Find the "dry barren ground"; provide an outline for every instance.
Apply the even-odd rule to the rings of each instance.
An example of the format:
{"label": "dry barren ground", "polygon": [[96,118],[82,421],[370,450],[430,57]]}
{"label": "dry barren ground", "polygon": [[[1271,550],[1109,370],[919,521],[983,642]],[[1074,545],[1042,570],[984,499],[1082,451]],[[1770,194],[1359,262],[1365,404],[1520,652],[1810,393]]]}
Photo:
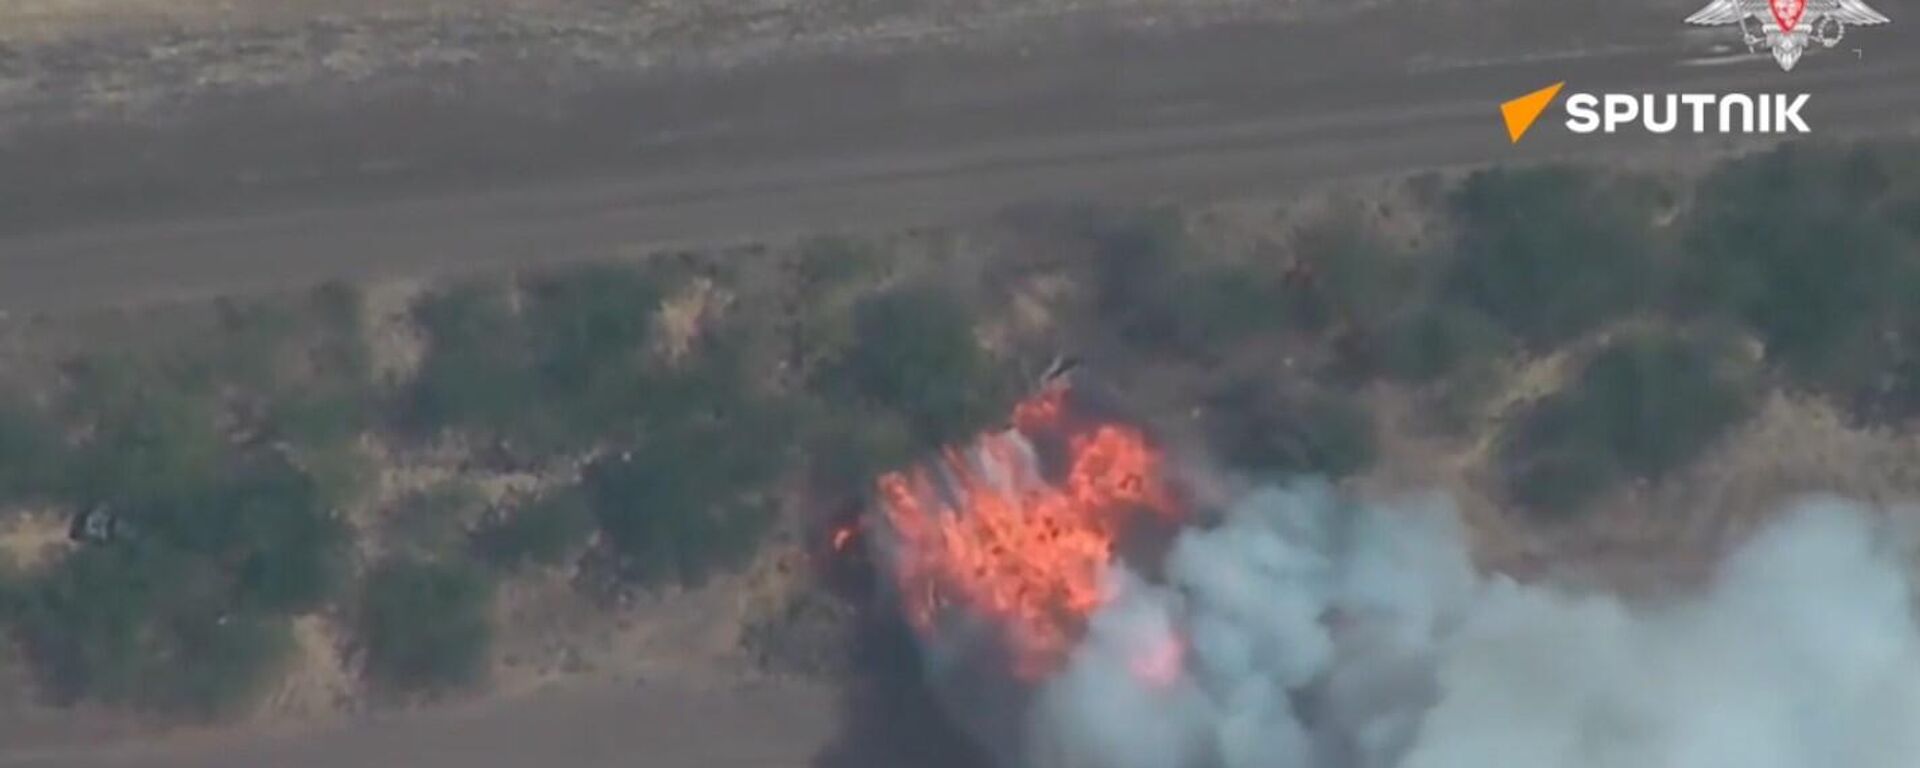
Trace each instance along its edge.
{"label": "dry barren ground", "polygon": [[[613,171],[675,159],[717,141],[814,155],[848,148],[823,145],[823,137],[875,133],[842,143],[857,147],[940,131],[980,133],[1034,119],[1099,125],[1122,99],[1170,100],[1162,117],[1199,119],[1232,91],[1326,77],[1313,100],[1349,101],[1363,76],[1476,66],[1481,62],[1642,50],[1673,38],[1674,0],[1639,0],[1624,9],[1590,2],[1543,6],[1518,0],[1367,0],[765,0],[730,4],[673,0],[405,0],[389,3],[306,0],[32,0],[0,6],[0,232],[134,211],[163,215],[230,208],[239,200],[273,207],[292,188],[358,200],[418,191],[426,177],[435,191]],[[1188,73],[1169,57],[1177,49],[1200,54]],[[904,111],[939,121],[899,122]]]}
{"label": "dry barren ground", "polygon": [[170,739],[87,747],[64,745],[13,747],[0,753],[0,766],[11,768],[261,768],[523,768],[534,764],[570,768],[630,768],[635,765],[698,768],[798,768],[806,764],[812,750],[831,735],[833,704],[830,691],[800,683],[716,687],[672,681],[644,681],[628,679],[559,687],[405,716],[351,720],[316,728],[276,729],[176,735]]}
{"label": "dry barren ground", "polygon": [[877,51],[938,42],[984,43],[1007,37],[1038,38],[1051,24],[1084,18],[1135,27],[1245,19],[1276,19],[1311,11],[1351,10],[1361,5],[1321,6],[1299,0],[764,0],[734,3],[688,2],[684,0],[411,0],[383,3],[355,0],[29,0],[0,10],[0,109],[43,113],[77,107],[106,114],[160,110],[179,99],[215,93],[359,82],[425,70],[456,78],[474,69],[512,68],[559,86],[666,66],[735,66],[787,53]]}

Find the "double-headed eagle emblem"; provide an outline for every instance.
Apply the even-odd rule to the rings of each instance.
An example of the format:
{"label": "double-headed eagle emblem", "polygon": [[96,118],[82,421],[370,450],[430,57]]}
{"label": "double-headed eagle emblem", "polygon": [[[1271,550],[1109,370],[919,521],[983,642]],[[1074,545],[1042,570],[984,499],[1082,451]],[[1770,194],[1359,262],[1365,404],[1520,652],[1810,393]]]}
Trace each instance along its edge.
{"label": "double-headed eagle emblem", "polygon": [[1688,23],[1702,25],[1739,24],[1749,50],[1757,52],[1765,45],[1784,70],[1791,70],[1813,42],[1830,49],[1840,41],[1848,25],[1863,26],[1887,23],[1889,19],[1860,0],[1714,0],[1707,6],[1686,19]]}

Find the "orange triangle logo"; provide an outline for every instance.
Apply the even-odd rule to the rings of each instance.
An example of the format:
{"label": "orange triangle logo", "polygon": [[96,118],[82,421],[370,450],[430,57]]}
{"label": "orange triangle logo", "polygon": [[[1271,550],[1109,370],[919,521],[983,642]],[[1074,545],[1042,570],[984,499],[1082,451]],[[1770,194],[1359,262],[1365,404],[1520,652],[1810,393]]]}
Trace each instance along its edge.
{"label": "orange triangle logo", "polygon": [[1562,81],[1511,100],[1505,102],[1500,105],[1501,114],[1511,141],[1517,143],[1549,105],[1566,83]]}

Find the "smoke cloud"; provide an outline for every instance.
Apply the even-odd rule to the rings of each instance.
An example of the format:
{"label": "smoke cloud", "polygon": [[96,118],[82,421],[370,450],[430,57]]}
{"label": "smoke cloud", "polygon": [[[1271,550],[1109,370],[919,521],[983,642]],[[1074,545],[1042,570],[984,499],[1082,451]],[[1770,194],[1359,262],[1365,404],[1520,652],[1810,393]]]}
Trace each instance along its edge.
{"label": "smoke cloud", "polygon": [[1920,640],[1908,567],[1868,510],[1838,499],[1806,500],[1724,562],[1701,593],[1645,605],[1478,574],[1449,503],[1431,498],[1390,505],[1353,504],[1321,484],[1258,491],[1229,506],[1221,525],[1179,533],[1157,578],[1150,580],[1119,565],[1106,582],[1112,592],[1061,669],[1034,690],[1019,768],[1705,768],[1904,768],[1920,764]]}

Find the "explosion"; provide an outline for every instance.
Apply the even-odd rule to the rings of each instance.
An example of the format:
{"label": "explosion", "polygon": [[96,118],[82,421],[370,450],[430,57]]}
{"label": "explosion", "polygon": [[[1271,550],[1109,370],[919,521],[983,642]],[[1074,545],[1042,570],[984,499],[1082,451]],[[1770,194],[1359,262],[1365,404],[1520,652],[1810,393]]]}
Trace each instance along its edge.
{"label": "explosion", "polygon": [[[981,436],[969,446],[946,449],[933,463],[885,475],[877,481],[880,520],[887,532],[895,586],[907,620],[923,635],[936,632],[955,614],[989,624],[1018,679],[1036,682],[1055,670],[1085,631],[1089,617],[1112,597],[1105,580],[1127,535],[1144,521],[1178,522],[1182,515],[1163,476],[1163,457],[1139,429],[1111,422],[1076,423],[1069,418],[1066,387],[1053,385],[1015,407],[1012,429]],[[1064,472],[1051,479],[1041,458],[1041,445],[1064,445]],[[1142,663],[1149,674],[1166,675],[1179,656],[1161,656]]]}
{"label": "explosion", "polygon": [[[1462,522],[1444,495],[1372,502],[1311,478],[1249,489],[1216,505],[1191,492],[1207,478],[1184,478],[1141,429],[1084,414],[1084,404],[1055,387],[1017,406],[1011,425],[878,480],[876,504],[858,524],[830,532],[835,551],[861,545],[892,593],[886,628],[913,645],[914,688],[876,687],[864,709],[888,718],[886,727],[855,731],[855,744],[898,737],[905,753],[856,765],[990,765],[996,768],[1477,768],[1496,765],[1585,768],[1627,765],[1906,768],[1920,763],[1920,603],[1904,553],[1911,542],[1883,525],[1886,513],[1834,499],[1807,500],[1730,555],[1703,589],[1647,604],[1545,581],[1529,584],[1479,569]],[[862,660],[887,683],[903,682],[899,658],[862,649]],[[945,746],[928,722],[953,728]],[[952,742],[973,751],[954,763]]]}

